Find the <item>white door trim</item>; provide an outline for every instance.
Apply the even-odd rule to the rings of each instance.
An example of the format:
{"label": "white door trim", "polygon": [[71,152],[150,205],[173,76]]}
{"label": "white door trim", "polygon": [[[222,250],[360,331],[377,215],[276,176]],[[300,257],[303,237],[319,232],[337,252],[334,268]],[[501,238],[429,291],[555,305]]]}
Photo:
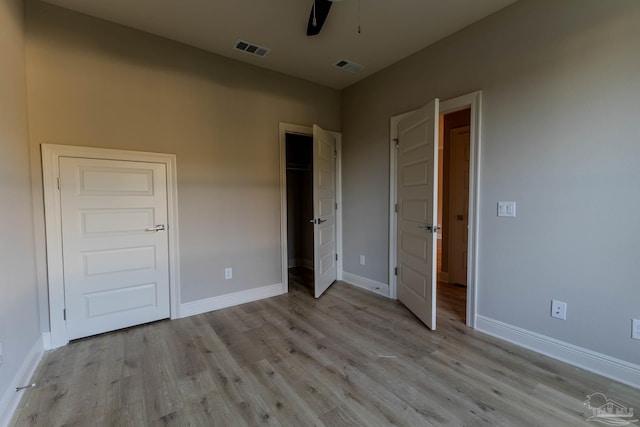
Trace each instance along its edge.
{"label": "white door trim", "polygon": [[167,185],[169,260],[170,314],[171,319],[179,318],[180,291],[177,188],[176,155],[169,154],[141,152],[48,144],[41,144],[46,235],[47,264],[49,299],[49,310],[51,334],[51,349],[65,345],[69,342],[66,330],[66,322],[63,316],[65,305],[62,246],[62,226],[60,194],[58,190],[59,157],[73,157],[112,160],[134,161],[165,164],[167,173]]}
{"label": "white door trim", "polygon": [[[470,138],[469,205],[468,273],[467,298],[467,308],[466,312],[467,326],[475,328],[476,324],[478,282],[477,280],[478,258],[477,254],[478,246],[480,183],[481,125],[482,91],[478,91],[440,102],[440,114],[447,114],[467,108],[471,108]],[[390,196],[389,211],[389,273],[390,297],[397,299],[397,286],[395,272],[397,253],[396,237],[397,233],[395,205],[397,200],[396,187],[397,153],[396,155],[397,124],[414,111],[404,113],[390,118],[390,183],[389,192]]]}
{"label": "white door trim", "polygon": [[[279,128],[280,170],[280,198],[281,220],[280,224],[281,230],[281,270],[283,289],[284,293],[288,292],[288,246],[287,225],[286,158],[286,134],[289,133],[309,136],[313,137],[313,128],[309,126],[304,126],[280,122]],[[343,280],[342,225],[342,195],[341,172],[341,142],[342,134],[338,132],[329,131],[336,140],[336,149],[337,153],[336,164],[336,200],[338,207],[336,214],[336,241],[338,257],[337,264],[337,280]]]}

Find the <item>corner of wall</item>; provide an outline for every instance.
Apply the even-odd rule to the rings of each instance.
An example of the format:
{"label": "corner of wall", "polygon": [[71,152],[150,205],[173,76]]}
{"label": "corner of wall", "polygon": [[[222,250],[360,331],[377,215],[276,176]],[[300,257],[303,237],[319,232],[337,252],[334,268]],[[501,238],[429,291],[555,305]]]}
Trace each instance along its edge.
{"label": "corner of wall", "polygon": [[44,333],[33,345],[25,358],[23,362],[10,382],[8,387],[0,399],[0,427],[6,427],[12,419],[17,408],[24,394],[24,391],[18,391],[17,388],[28,385],[39,364],[42,359],[44,353],[46,338]]}

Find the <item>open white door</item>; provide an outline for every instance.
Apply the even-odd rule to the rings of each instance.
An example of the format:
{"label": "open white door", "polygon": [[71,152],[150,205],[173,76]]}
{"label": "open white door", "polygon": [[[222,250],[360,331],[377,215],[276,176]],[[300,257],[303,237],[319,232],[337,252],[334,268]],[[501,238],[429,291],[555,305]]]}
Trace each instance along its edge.
{"label": "open white door", "polygon": [[316,125],[313,125],[313,200],[314,218],[311,220],[314,224],[314,293],[317,299],[337,278],[336,251],[336,185],[335,181],[336,171],[336,142],[334,137],[329,133]]}
{"label": "open white door", "polygon": [[436,330],[436,272],[437,202],[438,128],[439,100],[435,99],[423,108],[398,123],[397,202],[397,298],[431,329]]}
{"label": "open white door", "polygon": [[167,222],[167,172],[164,164],[156,163],[61,157],[59,163],[63,250],[64,284],[67,334],[69,339],[75,339],[170,317],[170,306]]}

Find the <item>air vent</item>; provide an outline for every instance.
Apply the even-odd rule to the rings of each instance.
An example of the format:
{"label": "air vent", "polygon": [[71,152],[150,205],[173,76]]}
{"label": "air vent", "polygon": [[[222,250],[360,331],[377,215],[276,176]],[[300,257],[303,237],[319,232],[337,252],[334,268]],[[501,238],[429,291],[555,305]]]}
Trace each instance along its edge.
{"label": "air vent", "polygon": [[266,56],[270,51],[270,49],[256,45],[246,41],[242,40],[238,40],[234,48],[237,50],[243,51],[250,54],[257,56],[262,57]]}
{"label": "air vent", "polygon": [[352,73],[356,73],[365,68],[361,65],[350,61],[344,60],[340,60],[334,65],[337,67],[341,69]]}

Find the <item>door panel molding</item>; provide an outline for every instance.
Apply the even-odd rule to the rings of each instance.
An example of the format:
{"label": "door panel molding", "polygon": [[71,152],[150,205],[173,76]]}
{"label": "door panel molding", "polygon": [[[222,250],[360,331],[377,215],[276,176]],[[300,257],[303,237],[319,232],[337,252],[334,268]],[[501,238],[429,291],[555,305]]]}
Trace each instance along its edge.
{"label": "door panel molding", "polygon": [[130,161],[164,164],[166,168],[167,180],[167,201],[169,253],[169,276],[170,318],[180,318],[179,309],[180,297],[179,244],[176,155],[171,154],[142,152],[49,144],[41,144],[46,233],[47,270],[51,340],[51,348],[56,348],[69,343],[64,315],[65,303],[65,296],[63,268],[61,199],[58,188],[59,170],[59,161],[61,157]]}
{"label": "door panel molding", "polygon": [[[469,224],[467,264],[468,268],[467,301],[467,308],[466,312],[467,326],[476,328],[477,304],[478,235],[479,219],[481,132],[482,91],[476,91],[468,94],[440,102],[440,114],[447,114],[468,108],[471,108],[470,139],[469,194]],[[410,111],[390,118],[390,138],[389,153],[390,157],[389,218],[389,275],[390,297],[397,299],[397,285],[395,273],[397,254],[397,234],[395,205],[397,201],[397,162],[396,141],[398,137],[398,123],[415,111]]]}
{"label": "door panel molding", "polygon": [[398,123],[396,196],[397,210],[396,218],[398,233],[396,237],[397,263],[396,289],[398,300],[402,303],[432,330],[436,330],[436,302],[437,298],[436,265],[437,231],[431,227],[437,223],[439,104],[439,100],[435,98],[422,108]]}
{"label": "door panel molding", "polygon": [[313,125],[313,175],[314,179],[313,190],[314,220],[314,292],[315,298],[320,297],[337,279],[337,242],[336,225],[337,209],[335,180],[337,153],[336,140],[331,134],[318,126]]}

